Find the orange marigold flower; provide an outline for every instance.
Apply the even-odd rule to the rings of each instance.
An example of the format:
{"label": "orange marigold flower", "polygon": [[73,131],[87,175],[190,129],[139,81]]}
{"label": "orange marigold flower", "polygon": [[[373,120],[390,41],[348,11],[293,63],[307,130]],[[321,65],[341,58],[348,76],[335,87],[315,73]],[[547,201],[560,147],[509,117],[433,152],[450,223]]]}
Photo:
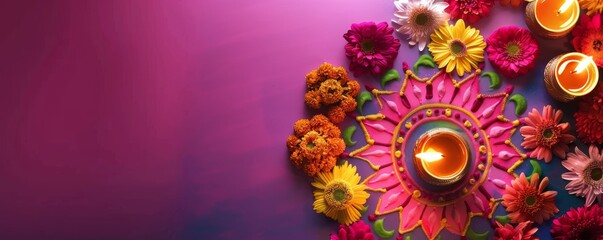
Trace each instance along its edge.
{"label": "orange marigold flower", "polygon": [[357,81],[349,79],[347,72],[343,67],[334,67],[328,63],[324,63],[317,68],[306,75],[306,79],[307,91],[305,95],[305,101],[307,106],[311,108],[326,111],[330,121],[334,123],[339,123],[343,121],[345,117],[345,112],[349,112],[354,110],[357,104],[355,99],[360,91],[360,87]]}
{"label": "orange marigold flower", "polygon": [[287,140],[287,146],[291,154],[290,157],[291,162],[298,168],[302,169],[310,176],[314,176],[319,172],[326,172],[331,170],[335,164],[339,155],[345,150],[345,146],[344,141],[340,138],[341,132],[339,128],[329,121],[329,119],[323,115],[319,114],[310,119],[302,119],[297,121],[294,125],[294,135],[290,135]]}

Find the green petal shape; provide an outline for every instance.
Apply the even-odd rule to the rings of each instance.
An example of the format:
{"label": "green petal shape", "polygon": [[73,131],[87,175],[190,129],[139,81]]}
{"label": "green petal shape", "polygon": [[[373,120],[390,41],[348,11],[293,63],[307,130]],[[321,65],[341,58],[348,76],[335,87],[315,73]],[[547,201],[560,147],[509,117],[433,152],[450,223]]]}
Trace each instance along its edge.
{"label": "green petal shape", "polygon": [[400,80],[400,76],[398,71],[393,68],[384,73],[384,74],[381,78],[381,86],[384,90],[386,84],[387,84],[392,81],[396,80]]}
{"label": "green petal shape", "polygon": [[490,80],[490,89],[493,90],[497,89],[501,86],[501,82],[498,74],[494,72],[485,72],[480,76],[483,77],[488,77]]}
{"label": "green petal shape", "polygon": [[385,230],[383,223],[384,219],[379,219],[375,221],[373,225],[373,229],[377,235],[377,236],[381,238],[386,239],[390,238],[394,236],[395,230]]}
{"label": "green petal shape", "polygon": [[364,115],[362,109],[364,104],[368,101],[372,101],[372,97],[371,93],[367,91],[363,91],[358,95],[357,100],[358,105],[357,106],[358,110],[361,115]]}
{"label": "green petal shape", "polygon": [[525,112],[527,108],[527,100],[522,95],[518,94],[513,94],[509,99],[509,101],[511,101],[515,103],[515,113],[518,117],[519,116]]}

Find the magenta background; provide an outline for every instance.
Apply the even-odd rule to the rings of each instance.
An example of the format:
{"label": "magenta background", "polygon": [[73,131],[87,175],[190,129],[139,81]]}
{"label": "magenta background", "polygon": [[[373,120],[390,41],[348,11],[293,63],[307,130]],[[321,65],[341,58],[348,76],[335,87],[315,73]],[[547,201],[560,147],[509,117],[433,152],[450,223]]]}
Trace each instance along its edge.
{"label": "magenta background", "polygon": [[[343,52],[343,35],[351,23],[365,21],[390,21],[394,8],[392,1],[309,0],[305,1],[264,0],[100,1],[28,1],[0,2],[0,215],[0,239],[326,239],[338,224],[312,211],[312,189],[307,178],[291,167],[287,159],[285,140],[295,120],[308,116],[303,103],[304,75],[324,61],[348,67]],[[568,50],[568,39],[540,41],[545,51],[536,70],[518,81],[516,91],[530,97],[530,107],[540,107],[551,99],[542,90],[541,74],[544,64],[553,56]],[[524,26],[522,9],[501,8],[497,6],[492,16],[475,24],[486,38],[497,27],[514,24]],[[563,172],[558,161],[545,167],[557,191],[566,184],[558,176]],[[419,51],[403,43],[396,67],[404,60],[414,63]],[[572,201],[563,210],[582,201],[561,192],[559,201]],[[358,79],[364,83],[374,81],[367,77]],[[547,230],[538,233],[548,237]]]}

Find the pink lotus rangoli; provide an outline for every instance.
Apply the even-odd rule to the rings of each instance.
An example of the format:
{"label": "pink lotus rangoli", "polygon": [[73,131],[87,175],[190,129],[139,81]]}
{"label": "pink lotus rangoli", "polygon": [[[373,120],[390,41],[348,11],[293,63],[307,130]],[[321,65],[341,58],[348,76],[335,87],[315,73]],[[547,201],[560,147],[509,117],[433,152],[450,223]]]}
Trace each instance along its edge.
{"label": "pink lotus rangoli", "polygon": [[[441,70],[431,78],[421,79],[408,70],[399,92],[370,89],[380,108],[378,113],[356,117],[364,133],[367,144],[348,155],[366,161],[376,172],[366,179],[365,183],[370,190],[382,193],[374,214],[381,215],[398,212],[400,218],[399,231],[401,235],[420,227],[430,239],[435,239],[444,228],[457,235],[465,235],[472,217],[477,216],[491,217],[500,199],[495,199],[490,192],[495,191],[501,193],[516,175],[513,171],[522,163],[526,156],[512,144],[510,139],[519,124],[518,120],[512,121],[502,116],[508,96],[512,90],[512,86],[499,93],[490,95],[480,93],[479,80],[480,69],[459,82],[450,75]],[[468,171],[461,180],[444,187],[430,184],[417,175],[413,159],[412,150],[419,135],[435,127],[445,127],[459,132],[469,145],[470,155]]]}

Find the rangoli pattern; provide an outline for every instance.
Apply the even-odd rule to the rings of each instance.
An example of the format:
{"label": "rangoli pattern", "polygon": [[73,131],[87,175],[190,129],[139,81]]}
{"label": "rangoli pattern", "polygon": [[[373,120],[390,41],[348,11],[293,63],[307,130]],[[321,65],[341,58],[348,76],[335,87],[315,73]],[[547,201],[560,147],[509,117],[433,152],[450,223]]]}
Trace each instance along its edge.
{"label": "rangoli pattern", "polygon": [[[519,124],[518,120],[509,120],[502,115],[508,98],[513,89],[511,85],[499,93],[491,95],[481,94],[479,84],[479,69],[460,81],[441,70],[430,78],[420,78],[407,69],[400,92],[370,89],[380,109],[376,114],[362,115],[356,117],[365,135],[366,145],[350,153],[349,156],[366,161],[376,172],[367,178],[364,182],[370,190],[381,193],[375,212],[376,216],[398,212],[400,220],[399,229],[400,235],[421,227],[429,239],[435,239],[443,229],[462,236],[466,234],[472,217],[479,216],[491,218],[500,200],[493,197],[492,191],[504,192],[505,186],[518,175],[513,172],[526,158],[525,154],[519,151],[510,139]],[[437,125],[458,130],[469,144],[471,153],[469,173],[461,180],[452,185],[443,187],[431,185],[417,175],[413,162],[412,150],[418,136]]]}

